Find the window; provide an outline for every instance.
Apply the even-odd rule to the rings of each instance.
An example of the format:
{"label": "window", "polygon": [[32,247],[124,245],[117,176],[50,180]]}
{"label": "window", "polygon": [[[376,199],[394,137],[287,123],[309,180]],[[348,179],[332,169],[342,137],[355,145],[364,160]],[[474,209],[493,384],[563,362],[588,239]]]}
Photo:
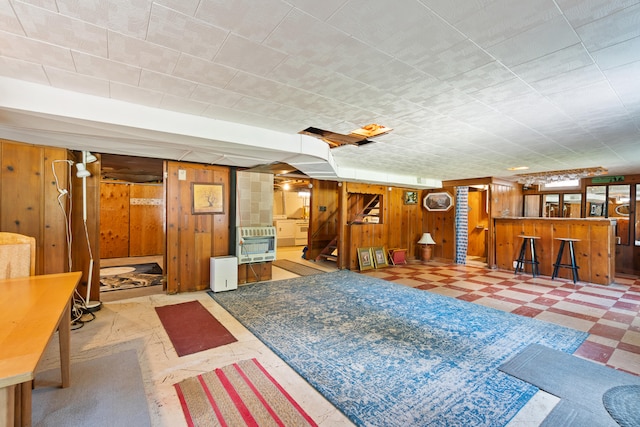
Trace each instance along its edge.
{"label": "window", "polygon": [[606,217],[606,186],[588,186],[586,189],[586,216],[593,217]]}
{"label": "window", "polygon": [[543,213],[543,217],[562,217],[562,212],[559,207],[560,194],[544,194],[543,197],[543,206],[544,208]]}
{"label": "window", "polygon": [[607,205],[608,217],[616,220],[616,231],[617,243],[621,245],[629,245],[630,241],[630,229],[629,225],[630,203],[631,185],[612,185],[608,187],[608,203]]}
{"label": "window", "polygon": [[582,217],[581,204],[582,206],[582,194],[575,193],[577,194],[562,194],[562,201],[563,209],[562,216],[566,218],[578,218]]}

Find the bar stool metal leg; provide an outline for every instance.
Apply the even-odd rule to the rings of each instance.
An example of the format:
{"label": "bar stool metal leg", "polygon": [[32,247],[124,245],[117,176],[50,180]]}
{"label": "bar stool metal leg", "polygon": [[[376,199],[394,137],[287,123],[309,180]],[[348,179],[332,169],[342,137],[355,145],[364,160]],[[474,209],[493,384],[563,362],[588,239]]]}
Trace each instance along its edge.
{"label": "bar stool metal leg", "polygon": [[564,249],[565,243],[563,239],[561,242],[560,240],[560,248],[559,248],[557,257],[556,262],[554,265],[554,269],[552,274],[552,278],[553,280],[556,276],[557,277],[559,267],[561,266],[562,257]]}
{"label": "bar stool metal leg", "polygon": [[569,241],[570,254],[571,262],[571,267],[573,275],[573,280],[574,284],[578,281],[579,281],[578,269],[575,258],[574,248],[573,241]]}
{"label": "bar stool metal leg", "polygon": [[533,239],[529,239],[530,241],[530,248],[532,263],[532,276],[535,277],[537,276],[535,275],[539,275],[537,255],[535,249],[535,240]]}
{"label": "bar stool metal leg", "polygon": [[526,240],[528,239],[523,239],[519,255],[516,261],[516,267],[514,272],[516,275],[519,271],[522,272],[524,271],[524,262],[526,250]]}

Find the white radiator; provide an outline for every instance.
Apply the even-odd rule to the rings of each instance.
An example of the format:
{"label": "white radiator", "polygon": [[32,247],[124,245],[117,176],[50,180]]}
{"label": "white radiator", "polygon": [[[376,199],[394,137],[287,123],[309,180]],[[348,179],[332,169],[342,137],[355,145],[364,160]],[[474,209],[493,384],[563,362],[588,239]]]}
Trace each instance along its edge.
{"label": "white radiator", "polygon": [[276,260],[276,228],[273,226],[264,226],[260,227],[237,227],[237,242],[236,255],[238,259],[238,264],[272,261]]}

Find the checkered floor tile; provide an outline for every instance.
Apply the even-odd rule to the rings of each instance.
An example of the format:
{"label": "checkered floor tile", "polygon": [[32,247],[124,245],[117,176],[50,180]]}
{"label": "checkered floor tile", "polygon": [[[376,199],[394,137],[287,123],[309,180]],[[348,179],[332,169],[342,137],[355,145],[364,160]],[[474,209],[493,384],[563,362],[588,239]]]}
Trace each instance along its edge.
{"label": "checkered floor tile", "polygon": [[604,286],[580,282],[574,285],[571,280],[541,276],[533,277],[527,274],[516,274],[502,270],[493,270],[473,265],[451,265],[431,261],[427,264],[413,263],[366,271],[361,273],[400,284],[537,319],[562,325],[590,333],[589,337],[574,354],[640,376],[640,278],[631,276],[618,277],[613,285]]}

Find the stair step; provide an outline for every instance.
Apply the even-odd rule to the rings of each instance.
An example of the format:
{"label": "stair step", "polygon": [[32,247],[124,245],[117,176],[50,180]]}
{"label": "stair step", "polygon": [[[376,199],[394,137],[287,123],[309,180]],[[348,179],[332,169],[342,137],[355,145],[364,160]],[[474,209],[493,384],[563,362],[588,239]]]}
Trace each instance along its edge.
{"label": "stair step", "polygon": [[338,257],[328,254],[321,254],[320,253],[319,258],[323,258],[330,261],[335,261],[337,262]]}

